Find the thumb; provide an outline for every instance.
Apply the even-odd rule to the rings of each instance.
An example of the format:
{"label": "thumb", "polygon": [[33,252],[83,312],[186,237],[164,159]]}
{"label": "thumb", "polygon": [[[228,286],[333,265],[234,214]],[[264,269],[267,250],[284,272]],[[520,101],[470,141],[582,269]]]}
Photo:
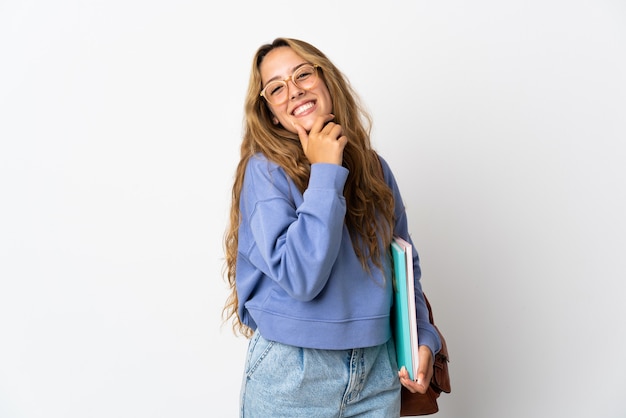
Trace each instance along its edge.
{"label": "thumb", "polygon": [[302,146],[304,151],[306,152],[307,147],[308,143],[308,135],[306,131],[301,125],[294,121],[295,122],[292,122],[293,127],[295,128],[297,132]]}
{"label": "thumb", "polygon": [[427,388],[430,383],[430,379],[427,378],[427,374],[423,372],[419,371],[421,372],[418,372],[417,377],[415,381],[418,385],[422,386],[423,390],[427,389]]}
{"label": "thumb", "polygon": [[432,378],[433,370],[433,361],[432,356],[430,350],[427,346],[419,346],[419,364],[416,378],[416,382],[424,388],[424,390],[429,386]]}

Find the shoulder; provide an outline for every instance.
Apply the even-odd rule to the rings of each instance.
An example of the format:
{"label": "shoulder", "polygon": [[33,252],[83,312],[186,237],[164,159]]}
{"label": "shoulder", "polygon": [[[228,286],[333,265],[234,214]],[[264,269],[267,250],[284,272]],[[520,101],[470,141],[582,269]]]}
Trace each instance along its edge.
{"label": "shoulder", "polygon": [[391,185],[395,184],[395,178],[392,170],[388,162],[387,161],[381,154],[377,153],[378,158],[380,162],[381,166],[384,176],[386,182]]}
{"label": "shoulder", "polygon": [[261,153],[257,153],[250,157],[247,163],[246,168],[246,178],[251,176],[255,177],[267,178],[275,176],[275,173],[279,172],[284,175],[284,170],[276,163],[267,158],[268,157]]}
{"label": "shoulder", "polygon": [[253,188],[264,188],[268,186],[282,188],[289,187],[291,182],[283,168],[276,163],[272,161],[263,154],[259,153],[251,156],[247,163],[244,178],[244,188],[248,189]]}
{"label": "shoulder", "polygon": [[250,157],[247,163],[247,171],[258,170],[276,170],[279,166],[275,163],[268,159],[264,154],[260,153],[256,153]]}
{"label": "shoulder", "polygon": [[381,166],[382,166],[384,171],[390,171],[390,167],[387,161],[381,154],[377,152],[376,155],[377,155],[379,160],[380,160]]}

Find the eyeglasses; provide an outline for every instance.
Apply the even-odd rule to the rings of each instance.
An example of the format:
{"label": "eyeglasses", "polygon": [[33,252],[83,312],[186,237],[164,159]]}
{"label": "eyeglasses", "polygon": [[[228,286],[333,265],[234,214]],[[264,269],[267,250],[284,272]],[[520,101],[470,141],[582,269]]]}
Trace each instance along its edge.
{"label": "eyeglasses", "polygon": [[269,103],[276,106],[285,103],[288,99],[288,88],[287,81],[291,80],[291,81],[295,86],[304,90],[310,90],[315,86],[318,79],[317,69],[319,65],[305,64],[295,70],[291,76],[283,80],[275,80],[268,83],[262,90],[260,96],[264,97]]}

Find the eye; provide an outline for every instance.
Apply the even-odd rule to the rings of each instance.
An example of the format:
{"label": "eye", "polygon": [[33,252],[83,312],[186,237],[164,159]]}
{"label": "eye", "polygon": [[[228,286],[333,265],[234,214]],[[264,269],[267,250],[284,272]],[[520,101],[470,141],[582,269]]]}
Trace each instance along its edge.
{"label": "eye", "polygon": [[295,75],[295,77],[298,81],[305,80],[310,77],[313,73],[313,68],[308,66],[306,67],[302,67]]}
{"label": "eye", "polygon": [[281,94],[282,91],[283,93],[284,88],[284,84],[279,82],[274,82],[267,85],[266,90],[271,96],[275,96]]}

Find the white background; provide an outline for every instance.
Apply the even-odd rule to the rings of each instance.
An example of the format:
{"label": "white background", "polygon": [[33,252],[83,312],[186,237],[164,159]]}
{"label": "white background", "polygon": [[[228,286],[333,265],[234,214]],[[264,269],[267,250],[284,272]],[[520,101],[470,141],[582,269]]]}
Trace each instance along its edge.
{"label": "white background", "polygon": [[0,0],[0,418],[235,417],[246,342],[221,325],[220,314],[227,292],[222,276],[222,242],[241,133],[243,101],[254,50],[277,36],[299,37],[320,47],[347,74],[375,118],[373,144],[393,166],[407,204],[411,232],[422,258],[423,284],[450,347],[453,393],[441,396],[439,418],[616,418],[626,416],[626,303],[624,296],[626,233],[626,3],[618,0],[432,1],[249,1],[151,0],[69,1]]}

